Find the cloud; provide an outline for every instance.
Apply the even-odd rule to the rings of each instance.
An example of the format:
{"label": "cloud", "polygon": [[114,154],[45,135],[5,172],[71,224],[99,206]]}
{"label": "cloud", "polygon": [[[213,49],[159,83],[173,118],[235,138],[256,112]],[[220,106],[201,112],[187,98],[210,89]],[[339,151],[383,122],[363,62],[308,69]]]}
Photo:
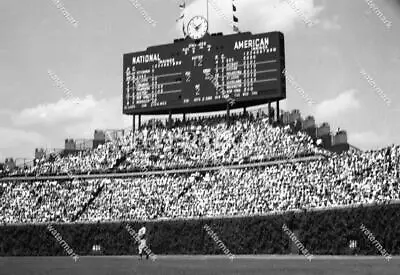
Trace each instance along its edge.
{"label": "cloud", "polygon": [[[244,1],[237,1],[237,15],[239,19],[239,27],[242,32],[246,31],[250,31],[254,33],[261,32],[275,31],[278,30],[283,32],[292,30],[296,27],[301,26],[306,26],[307,21],[316,22],[315,17],[324,9],[320,6],[316,6],[313,0],[248,0]],[[217,0],[209,0],[210,33],[219,32],[228,33],[232,33],[232,10],[231,1]],[[185,14],[185,24],[195,15],[201,15],[206,16],[207,11],[205,1],[201,0],[195,0],[186,7]],[[180,34],[183,26],[180,22],[176,27]]]}
{"label": "cloud", "polygon": [[11,116],[13,113],[11,110],[1,109],[0,110],[0,116]]}
{"label": "cloud", "polygon": [[86,99],[73,101],[62,98],[58,102],[41,104],[35,107],[25,109],[20,112],[12,117],[14,124],[18,126],[27,126],[40,125],[53,126],[62,123],[75,120],[79,120],[87,116],[88,112],[96,107],[97,103],[92,96],[87,96]]}
{"label": "cloud", "polygon": [[14,129],[5,127],[0,127],[0,135],[1,139],[0,146],[0,161],[4,161],[4,158],[12,151],[11,157],[27,157],[27,152],[31,152],[32,156],[34,148],[44,145],[46,139],[40,134],[34,131],[27,131],[18,129]]}
{"label": "cloud", "polygon": [[60,99],[58,102],[42,104],[35,107],[25,109],[11,118],[16,126],[38,126],[54,128],[58,128],[70,137],[89,138],[93,137],[93,131],[96,129],[113,128],[117,129],[126,127],[130,125],[130,118],[122,116],[122,101],[120,96],[109,99],[104,99],[96,100],[91,94],[83,99],[78,101],[79,104],[70,100]]}
{"label": "cloud", "polygon": [[334,16],[332,20],[327,19],[321,20],[321,25],[324,30],[338,30],[342,29],[341,25],[338,22],[339,17],[337,16],[338,15]]}
{"label": "cloud", "polygon": [[0,137],[1,135],[0,149],[7,149],[7,148],[20,146],[22,144],[34,144],[34,145],[42,143],[45,140],[43,136],[33,131],[28,131],[4,127],[0,127]]}
{"label": "cloud", "polygon": [[[0,161],[4,160],[4,157],[20,158],[25,157],[33,158],[35,148],[39,148],[59,146],[63,146],[64,138],[85,139],[93,139],[94,130],[99,129],[121,129],[130,127],[132,122],[131,117],[123,116],[122,111],[122,100],[120,96],[109,98],[97,99],[90,95],[82,99],[78,104],[73,101],[62,99],[56,102],[41,104],[37,106],[21,110],[20,112],[8,111],[3,114],[11,117],[12,126],[0,127],[0,135],[1,139],[0,146]],[[35,130],[26,130],[30,128]]]}
{"label": "cloud", "polygon": [[380,118],[383,114],[382,122],[381,120],[382,133],[384,133],[389,136],[396,137],[399,135],[396,133],[400,133],[400,128],[398,123],[396,123],[396,119],[400,116],[400,108],[388,107],[390,108],[385,108],[384,111],[380,112],[379,113]]}
{"label": "cloud", "polygon": [[315,114],[318,119],[327,119],[336,117],[345,113],[352,110],[360,108],[360,102],[354,95],[358,92],[355,90],[348,90],[338,95],[337,97],[323,101],[317,104],[315,108]]}
{"label": "cloud", "polygon": [[365,150],[377,149],[382,148],[388,144],[388,140],[387,136],[370,131],[364,131],[366,132],[362,132],[350,133],[348,136],[348,142],[353,145],[360,148],[360,149]]}
{"label": "cloud", "polygon": [[126,116],[122,114],[122,100],[120,96],[109,99],[103,99],[95,103],[97,103],[95,108],[93,108],[86,113],[88,117],[78,123],[68,124],[65,129],[66,133],[71,137],[81,137],[82,135],[86,138],[93,138],[93,134],[94,130],[99,129],[121,129],[131,127],[132,123],[132,116]]}

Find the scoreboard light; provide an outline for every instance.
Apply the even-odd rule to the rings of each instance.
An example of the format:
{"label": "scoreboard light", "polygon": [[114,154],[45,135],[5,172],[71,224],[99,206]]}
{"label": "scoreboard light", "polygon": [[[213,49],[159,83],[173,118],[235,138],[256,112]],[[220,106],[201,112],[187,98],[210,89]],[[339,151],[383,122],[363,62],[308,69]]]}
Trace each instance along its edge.
{"label": "scoreboard light", "polygon": [[[186,39],[178,40],[171,44],[149,47],[146,51],[124,54],[123,59],[123,114],[159,114],[171,112],[202,111],[220,110],[225,108],[228,97],[235,100],[234,107],[249,106],[279,100],[286,98],[285,74],[283,73],[285,66],[284,35],[279,32],[255,34],[244,33],[222,36],[211,35],[207,34],[199,40]],[[201,27],[203,23],[200,17],[197,21],[193,21],[194,36],[202,36]]]}

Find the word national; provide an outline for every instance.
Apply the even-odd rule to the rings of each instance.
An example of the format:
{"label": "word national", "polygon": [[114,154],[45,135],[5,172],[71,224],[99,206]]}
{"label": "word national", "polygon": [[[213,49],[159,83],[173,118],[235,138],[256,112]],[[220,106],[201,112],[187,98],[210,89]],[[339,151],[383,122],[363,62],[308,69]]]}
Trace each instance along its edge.
{"label": "word national", "polygon": [[160,59],[159,54],[145,54],[147,55],[137,56],[132,58],[132,64],[137,64],[153,62],[161,60]]}

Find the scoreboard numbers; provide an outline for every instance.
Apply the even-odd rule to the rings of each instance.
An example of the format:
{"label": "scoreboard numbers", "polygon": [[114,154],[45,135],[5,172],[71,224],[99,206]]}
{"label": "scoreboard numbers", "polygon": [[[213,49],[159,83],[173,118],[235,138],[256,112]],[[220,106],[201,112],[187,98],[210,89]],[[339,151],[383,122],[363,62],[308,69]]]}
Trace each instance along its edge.
{"label": "scoreboard numbers", "polygon": [[206,35],[202,40],[194,41],[189,38],[170,44],[150,47],[145,51],[123,54],[123,114],[157,114],[190,110],[194,108],[204,110],[224,108],[228,98],[234,98],[237,106],[249,106],[286,98],[285,77],[282,72],[285,68],[284,35],[278,32],[256,34],[243,33],[224,36],[212,35]]}

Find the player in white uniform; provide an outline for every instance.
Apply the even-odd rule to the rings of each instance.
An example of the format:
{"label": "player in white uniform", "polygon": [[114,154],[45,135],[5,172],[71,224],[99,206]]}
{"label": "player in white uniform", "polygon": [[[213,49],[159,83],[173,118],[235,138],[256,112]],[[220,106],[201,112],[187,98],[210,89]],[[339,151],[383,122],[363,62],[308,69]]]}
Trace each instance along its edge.
{"label": "player in white uniform", "polygon": [[139,241],[138,251],[140,256],[140,259],[142,259],[143,253],[143,251],[146,255],[146,259],[149,259],[149,255],[147,251],[146,239],[145,236],[146,232],[146,228],[143,226],[138,232],[138,236],[140,240]]}

